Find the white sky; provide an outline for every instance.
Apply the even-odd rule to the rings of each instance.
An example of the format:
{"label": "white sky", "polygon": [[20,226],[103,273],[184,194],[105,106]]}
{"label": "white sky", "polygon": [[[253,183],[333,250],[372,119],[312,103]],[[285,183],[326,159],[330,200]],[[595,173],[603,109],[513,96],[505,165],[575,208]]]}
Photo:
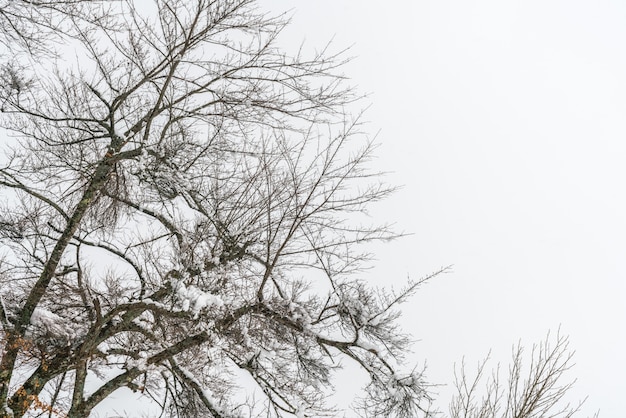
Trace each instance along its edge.
{"label": "white sky", "polygon": [[[290,41],[320,47],[333,36],[337,48],[354,44],[351,54],[357,57],[344,71],[363,92],[371,92],[371,132],[381,131],[378,165],[393,172],[388,180],[406,186],[373,214],[397,224],[399,229],[415,234],[381,248],[372,276],[385,282],[400,284],[407,274],[416,278],[447,264],[454,264],[454,272],[430,282],[405,309],[405,328],[421,341],[415,345],[414,361],[427,361],[430,379],[436,383],[452,383],[452,365],[463,357],[472,365],[492,348],[495,357],[507,360],[512,344],[521,338],[529,347],[550,329],[569,334],[577,363],[571,376],[579,379],[570,401],[589,395],[584,413],[600,409],[602,418],[623,415],[626,363],[626,259],[626,164],[626,2],[614,0],[519,0],[310,1],[264,0],[270,9],[277,11],[293,8],[293,24],[285,34]],[[449,389],[441,388],[441,407],[447,407]]]}

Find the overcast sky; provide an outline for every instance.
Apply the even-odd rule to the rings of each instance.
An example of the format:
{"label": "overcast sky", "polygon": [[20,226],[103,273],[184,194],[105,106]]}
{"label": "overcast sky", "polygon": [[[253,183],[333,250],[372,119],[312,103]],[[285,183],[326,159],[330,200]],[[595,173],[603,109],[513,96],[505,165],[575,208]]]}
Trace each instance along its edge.
{"label": "overcast sky", "polygon": [[[529,346],[560,326],[576,350],[576,365],[571,376],[579,379],[570,401],[589,395],[584,411],[590,414],[599,408],[603,417],[623,416],[626,363],[626,280],[626,1],[512,0],[312,1],[264,0],[274,11],[293,9],[293,24],[285,33],[290,41],[306,39],[306,46],[321,46],[332,37],[337,48],[351,45],[355,60],[344,69],[362,92],[370,92],[371,107],[367,115],[372,133],[380,129],[379,168],[392,171],[387,180],[405,187],[374,211],[374,215],[396,223],[399,229],[415,234],[380,248],[373,279],[400,285],[407,275],[415,278],[452,263],[454,273],[439,277],[424,288],[405,309],[405,328],[420,340],[415,346],[414,361],[428,361],[428,375],[434,383],[451,383],[453,363],[464,357],[472,365],[492,348],[495,358],[507,359],[512,344],[520,339]],[[441,388],[443,407],[450,389]]]}

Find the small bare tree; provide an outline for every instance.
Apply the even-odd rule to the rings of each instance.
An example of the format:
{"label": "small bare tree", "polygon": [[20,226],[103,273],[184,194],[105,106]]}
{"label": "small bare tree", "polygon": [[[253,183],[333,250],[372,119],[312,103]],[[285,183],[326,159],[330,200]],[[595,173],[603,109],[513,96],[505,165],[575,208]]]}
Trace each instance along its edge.
{"label": "small bare tree", "polygon": [[572,405],[566,402],[566,396],[576,380],[567,380],[566,374],[572,367],[573,352],[569,348],[569,340],[559,332],[553,339],[549,333],[545,340],[533,347],[529,359],[524,359],[524,350],[520,343],[514,348],[506,382],[501,380],[499,367],[488,375],[487,366],[489,357],[479,363],[476,374],[472,377],[467,374],[465,364],[461,364],[460,370],[455,372],[456,393],[450,405],[450,418],[568,418],[577,415],[584,401]]}
{"label": "small bare tree", "polygon": [[[360,122],[345,110],[357,97],[338,72],[345,59],[326,50],[313,54],[286,55],[274,45],[287,20],[260,12],[252,0],[157,0],[153,3],[113,2],[105,25],[84,10],[79,18],[63,9],[49,8],[51,20],[64,22],[67,45],[64,60],[41,59],[38,65],[5,65],[1,75],[2,126],[12,132],[0,171],[3,205],[0,215],[0,239],[3,249],[0,271],[0,417],[22,417],[35,412],[83,418],[114,391],[124,388],[144,394],[168,416],[286,416],[318,416],[333,412],[324,402],[333,372],[344,358],[355,362],[371,376],[361,407],[366,415],[415,417],[427,410],[430,399],[421,373],[397,368],[410,340],[396,328],[397,306],[416,290],[422,281],[412,282],[399,292],[378,291],[366,285],[357,275],[367,257],[358,244],[395,236],[385,226],[370,226],[362,215],[368,204],[383,198],[390,192],[366,166],[373,147],[360,131]],[[14,33],[27,47],[37,41],[17,26]],[[246,399],[263,398],[255,406]]]}

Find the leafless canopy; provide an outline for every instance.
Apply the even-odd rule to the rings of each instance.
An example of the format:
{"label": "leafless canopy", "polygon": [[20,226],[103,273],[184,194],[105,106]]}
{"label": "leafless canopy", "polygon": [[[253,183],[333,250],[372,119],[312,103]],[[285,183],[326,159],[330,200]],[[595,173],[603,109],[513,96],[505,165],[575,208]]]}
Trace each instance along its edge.
{"label": "leafless canopy", "polygon": [[107,5],[108,1],[92,0],[0,0],[0,43],[12,54],[19,54],[24,52],[28,55],[50,55],[56,52],[55,44],[62,40],[63,35],[71,34],[73,27],[72,22],[80,21],[89,22],[94,22],[98,21],[101,26],[106,25],[106,21],[111,14],[111,8]]}
{"label": "leafless canopy", "polygon": [[574,384],[575,380],[568,380],[567,372],[571,369],[573,354],[570,350],[568,338],[558,333],[552,338],[549,333],[544,341],[532,347],[529,359],[525,359],[523,347],[519,343],[513,350],[511,362],[506,380],[502,381],[499,368],[492,371],[490,376],[486,369],[489,357],[482,361],[478,366],[475,376],[467,375],[464,362],[455,374],[456,393],[450,405],[450,418],[569,418],[578,414],[583,402],[572,406],[567,401],[566,396]]}
{"label": "leafless canopy", "polygon": [[421,373],[396,369],[409,341],[395,326],[395,306],[415,291],[421,280],[398,292],[375,291],[357,278],[366,256],[357,244],[394,237],[385,227],[371,226],[363,215],[366,205],[390,193],[366,167],[373,146],[360,131],[360,121],[345,110],[358,98],[339,74],[344,55],[330,52],[284,54],[275,43],[287,19],[262,13],[252,0],[157,0],[153,2],[5,2],[0,8],[0,29],[13,49],[46,46],[33,27],[47,28],[58,36],[57,54],[32,61],[7,60],[0,75],[0,102],[6,138],[0,174],[3,200],[0,221],[2,260],[0,264],[0,417],[20,417],[34,412],[73,417],[86,416],[103,400],[121,387],[141,393],[166,416],[288,416],[318,416],[333,412],[324,402],[333,372],[342,359],[356,361],[371,377],[362,407],[366,416],[420,416],[430,399]]}

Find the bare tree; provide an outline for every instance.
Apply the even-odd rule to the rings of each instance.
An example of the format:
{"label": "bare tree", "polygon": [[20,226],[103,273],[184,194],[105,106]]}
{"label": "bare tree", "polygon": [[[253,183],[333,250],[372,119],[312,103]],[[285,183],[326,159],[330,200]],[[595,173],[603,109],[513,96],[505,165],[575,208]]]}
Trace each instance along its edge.
{"label": "bare tree", "polygon": [[[347,86],[340,72],[344,57],[327,49],[311,54],[282,52],[275,43],[287,21],[284,15],[272,17],[260,11],[253,0],[175,0],[100,2],[85,0],[28,2],[17,0],[0,4],[0,42],[17,54],[3,64],[0,74],[1,125],[9,133],[0,164],[1,209],[0,214],[0,417],[45,416],[85,417],[116,390],[127,389],[140,393],[166,417],[335,416],[335,410],[326,401],[334,372],[344,360],[355,362],[370,375],[363,398],[356,405],[362,416],[430,417],[431,396],[420,368],[402,369],[409,339],[397,326],[398,308],[429,276],[397,291],[374,289],[358,278],[369,256],[359,244],[396,237],[386,226],[368,224],[367,206],[392,192],[366,167],[373,150],[357,116],[347,110],[360,97]],[[451,417],[570,417],[578,408],[556,407],[571,385],[560,382],[571,363],[566,340],[559,335],[553,347],[548,340],[535,348],[527,378],[523,380],[522,349],[516,350],[508,384],[503,388],[496,373],[487,382],[485,396],[478,402],[485,362],[472,380],[461,369]]]}
{"label": "bare tree", "polygon": [[[398,368],[410,340],[396,327],[397,306],[413,293],[424,280],[412,282],[398,292],[373,289],[357,277],[368,256],[358,244],[395,237],[386,226],[369,226],[364,212],[368,204],[383,198],[390,192],[367,167],[373,144],[360,132],[360,121],[345,110],[359,97],[345,84],[340,71],[344,55],[329,52],[285,54],[274,45],[286,21],[285,16],[271,17],[258,10],[252,0],[158,0],[153,3],[114,2],[105,24],[60,12],[71,41],[63,60],[42,59],[38,65],[3,67],[1,96],[3,126],[14,134],[0,169],[0,184],[4,198],[0,226],[3,251],[0,266],[0,417],[20,417],[36,412],[82,418],[119,388],[141,392],[169,416],[281,416],[318,416],[334,413],[324,400],[333,374],[342,359],[353,361],[369,373],[370,381],[361,405],[364,415],[414,417],[426,412],[431,399],[421,372]],[[14,28],[26,47],[34,40]]]}
{"label": "bare tree", "polygon": [[450,418],[570,418],[579,413],[584,401],[571,405],[566,402],[566,397],[576,380],[567,380],[566,374],[572,367],[573,352],[569,348],[569,339],[558,332],[553,339],[549,334],[543,342],[533,346],[529,359],[524,359],[524,348],[519,343],[513,350],[511,362],[506,380],[502,382],[499,367],[487,375],[487,366],[489,357],[479,363],[476,374],[472,377],[467,374],[464,362],[455,374],[456,393],[450,405]]}

